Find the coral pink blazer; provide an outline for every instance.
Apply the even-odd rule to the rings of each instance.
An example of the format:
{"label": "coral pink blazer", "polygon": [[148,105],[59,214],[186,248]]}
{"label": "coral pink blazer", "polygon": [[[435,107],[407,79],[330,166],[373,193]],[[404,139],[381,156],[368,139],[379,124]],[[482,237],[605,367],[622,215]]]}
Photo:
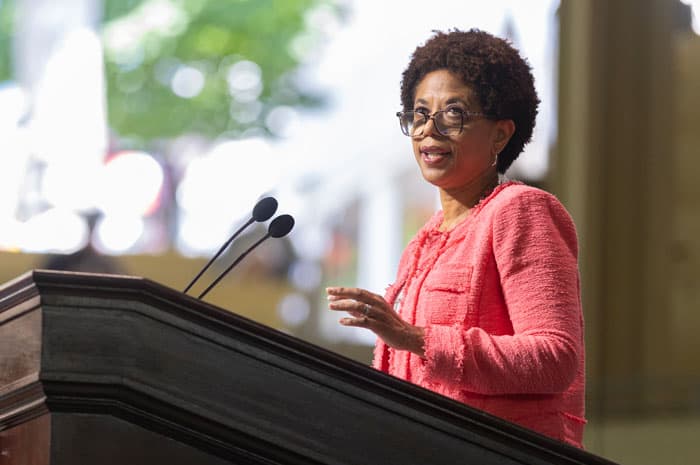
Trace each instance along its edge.
{"label": "coral pink blazer", "polygon": [[387,289],[386,298],[407,322],[425,328],[425,358],[406,351],[395,351],[378,339],[372,364],[378,369],[551,437],[581,447],[584,423],[584,342],[575,227],[568,213],[553,195],[517,182],[508,182],[499,186],[471,212],[469,217],[449,232],[439,232],[443,212],[436,213],[407,246],[401,258],[396,282]]}

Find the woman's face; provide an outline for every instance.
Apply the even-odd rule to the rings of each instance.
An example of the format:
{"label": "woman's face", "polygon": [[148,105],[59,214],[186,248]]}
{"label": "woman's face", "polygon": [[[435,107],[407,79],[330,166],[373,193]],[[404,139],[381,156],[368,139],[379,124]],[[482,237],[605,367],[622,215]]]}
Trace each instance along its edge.
{"label": "woman's face", "polygon": [[[494,121],[481,117],[469,118],[465,116],[463,129],[461,133],[451,136],[444,136],[437,132],[432,119],[425,124],[422,135],[412,138],[414,153],[423,176],[429,182],[446,191],[459,191],[486,177],[496,176],[496,168],[493,164],[494,160],[495,148],[502,149],[510,136],[502,121]],[[431,115],[440,110],[456,109],[463,112],[480,112],[481,108],[477,107],[472,91],[459,77],[446,70],[437,70],[427,74],[418,84],[415,92],[414,111],[421,111]]]}

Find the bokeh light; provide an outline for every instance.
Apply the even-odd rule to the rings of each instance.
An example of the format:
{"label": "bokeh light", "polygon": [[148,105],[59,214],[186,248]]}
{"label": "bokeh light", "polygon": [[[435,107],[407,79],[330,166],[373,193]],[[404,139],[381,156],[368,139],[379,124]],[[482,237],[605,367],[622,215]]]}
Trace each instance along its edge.
{"label": "bokeh light", "polygon": [[311,306],[308,300],[303,294],[297,293],[290,293],[283,297],[280,301],[277,308],[277,312],[280,318],[286,326],[294,328],[304,324],[309,318],[311,311]]}
{"label": "bokeh light", "polygon": [[195,67],[182,65],[178,68],[172,77],[171,84],[172,91],[177,95],[183,98],[193,98],[200,94],[205,84],[205,77],[204,73]]}
{"label": "bokeh light", "polygon": [[129,252],[137,243],[144,231],[144,224],[143,220],[140,216],[124,214],[117,214],[104,216],[99,218],[95,226],[93,245],[98,252],[105,254],[124,254]]}
{"label": "bokeh light", "polygon": [[107,215],[120,215],[147,216],[158,208],[164,181],[164,175],[162,167],[150,154],[140,151],[123,151],[112,156],[104,165],[98,177],[99,183],[97,189],[97,207]]}
{"label": "bokeh light", "polygon": [[84,247],[89,242],[89,230],[86,220],[81,216],[70,210],[62,208],[52,208],[32,217],[21,226],[22,235],[20,239],[20,246],[22,251],[32,253],[44,252],[70,254],[77,251]]}
{"label": "bokeh light", "polygon": [[242,60],[233,64],[229,69],[227,75],[227,79],[230,95],[240,102],[250,102],[255,100],[261,95],[263,88],[262,75],[262,71],[259,65],[249,60]]}
{"label": "bokeh light", "polygon": [[278,162],[279,154],[275,152],[267,141],[259,138],[249,138],[238,140],[225,140],[217,143],[202,157],[192,160],[186,169],[176,193],[177,204],[181,212],[177,245],[185,253],[190,254],[194,251],[208,251],[224,241],[228,231],[250,213],[257,200],[265,193],[274,189],[281,172],[282,164]]}

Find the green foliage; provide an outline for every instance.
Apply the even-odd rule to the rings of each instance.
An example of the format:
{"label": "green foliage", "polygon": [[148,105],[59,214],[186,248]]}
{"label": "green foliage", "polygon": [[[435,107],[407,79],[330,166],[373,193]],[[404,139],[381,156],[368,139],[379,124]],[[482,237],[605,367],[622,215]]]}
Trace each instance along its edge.
{"label": "green foliage", "polygon": [[[189,132],[215,137],[223,133],[239,133],[251,128],[266,130],[263,123],[267,112],[278,105],[319,105],[322,100],[317,96],[304,94],[290,77],[303,59],[303,53],[290,53],[290,46],[295,40],[310,47],[322,40],[322,34],[309,28],[304,15],[314,8],[327,7],[335,15],[341,15],[331,0],[103,0],[102,36],[105,47],[105,64],[109,124],[118,135],[141,145],[152,139],[167,138]],[[262,88],[258,97],[253,102],[239,101],[231,96],[227,79],[230,66],[240,60],[255,62],[261,70]],[[13,1],[0,0],[0,82],[11,77],[11,46]],[[171,84],[174,73],[184,66],[204,77],[202,90],[190,98],[184,98],[175,94]],[[257,117],[233,118],[231,114],[252,107]]]}
{"label": "green foliage", "polygon": [[12,73],[11,54],[11,39],[13,31],[13,16],[14,9],[10,0],[0,0],[0,83],[11,78]]}
{"label": "green foliage", "polygon": [[[110,125],[121,135],[147,139],[173,136],[186,132],[195,132],[215,137],[223,132],[238,133],[252,127],[262,127],[266,111],[277,105],[306,105],[319,103],[314,97],[302,94],[287,77],[300,63],[289,51],[290,42],[305,32],[304,13],[320,2],[312,0],[182,0],[173,4],[181,7],[182,18],[175,20],[168,30],[146,32],[139,42],[133,58],[121,60],[110,57],[109,48],[106,63]],[[241,59],[257,63],[262,71],[263,88],[256,105],[257,118],[238,121],[230,115],[240,108],[251,107],[250,103],[238,102],[229,95],[227,77],[230,66]],[[181,65],[191,66],[204,74],[205,80],[202,91],[192,98],[181,98],[174,93],[169,82],[174,71]],[[124,8],[122,0],[106,0],[105,34],[119,22],[134,21],[149,3],[134,4],[130,10]]]}

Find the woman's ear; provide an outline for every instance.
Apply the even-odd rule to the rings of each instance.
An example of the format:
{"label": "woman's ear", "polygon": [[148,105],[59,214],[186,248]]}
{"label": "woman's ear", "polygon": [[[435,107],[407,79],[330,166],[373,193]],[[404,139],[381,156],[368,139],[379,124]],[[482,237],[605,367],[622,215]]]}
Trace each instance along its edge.
{"label": "woman's ear", "polygon": [[493,144],[495,153],[500,153],[505,147],[515,131],[515,125],[513,121],[509,119],[507,120],[500,120],[496,121],[495,126],[495,130]]}

